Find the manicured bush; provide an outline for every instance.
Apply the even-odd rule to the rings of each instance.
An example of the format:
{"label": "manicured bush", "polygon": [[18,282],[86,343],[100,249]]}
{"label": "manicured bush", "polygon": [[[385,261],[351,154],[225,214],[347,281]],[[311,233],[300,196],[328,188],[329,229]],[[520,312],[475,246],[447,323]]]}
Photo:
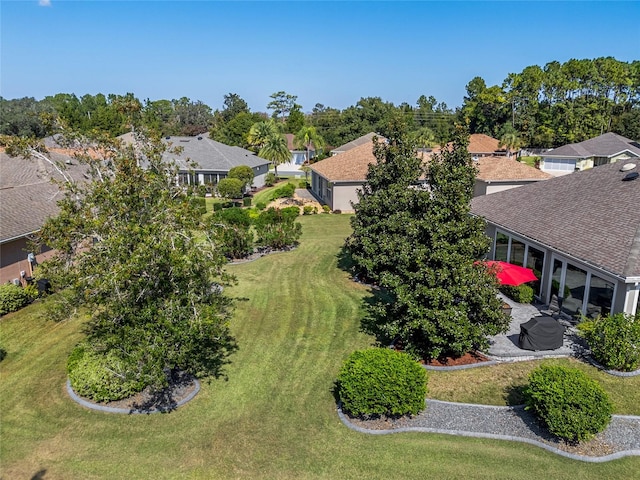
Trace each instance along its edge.
{"label": "manicured bush", "polygon": [[79,395],[93,400],[97,402],[113,401],[129,397],[145,389],[144,383],[134,379],[126,379],[125,372],[132,370],[126,366],[125,362],[112,351],[105,353],[96,352],[89,346],[85,344],[80,344],[72,351],[67,363],[67,372],[73,390]]}
{"label": "manicured bush", "polygon": [[329,213],[331,212],[331,208],[327,205],[326,204],[322,206],[324,213]]}
{"label": "manicured bush", "polygon": [[204,198],[206,196],[207,192],[207,187],[204,185],[198,185],[196,188],[196,194],[199,196]]}
{"label": "manicured bush", "polygon": [[303,208],[303,215],[311,215],[317,213],[317,210],[315,206],[311,205],[305,205]]}
{"label": "manicured bush", "polygon": [[191,201],[201,214],[205,214],[206,212],[206,200],[204,197],[192,196]]}
{"label": "manicured bush", "polygon": [[354,416],[366,416],[377,415],[400,416],[410,414],[416,414],[425,408],[425,398],[427,390],[427,379],[425,369],[407,354],[388,349],[377,348],[353,352],[341,368],[337,382],[338,394],[344,411]]}
{"label": "manicured bush", "polygon": [[588,440],[606,428],[611,419],[612,405],[605,391],[598,383],[576,368],[543,365],[532,372],[529,377],[529,382],[524,391],[527,407],[535,413],[553,434],[570,442],[579,442]]}
{"label": "manicured bush", "polygon": [[307,189],[309,186],[308,182],[303,180],[299,182],[299,188],[303,189]]}
{"label": "manicured bush", "polygon": [[276,178],[274,173],[272,172],[270,172],[265,175],[265,186],[270,187],[274,185],[276,181]]}
{"label": "manicured bush", "polygon": [[532,287],[526,284],[515,286],[503,286],[499,289],[507,296],[515,301],[519,303],[529,303],[533,301],[534,295],[534,291]]}
{"label": "manicured bush", "polygon": [[244,207],[250,207],[252,203],[252,197],[246,196],[248,197],[244,197],[242,202]]}
{"label": "manicured bush", "polygon": [[578,330],[580,334],[587,342],[595,359],[608,369],[623,371],[634,371],[640,366],[640,312],[635,316],[619,313],[614,315],[609,315],[591,320],[585,320],[578,325]]}
{"label": "manicured bush", "polygon": [[259,210],[263,210],[265,209],[267,204],[264,202],[257,202],[256,204],[256,208]]}
{"label": "manicured bush", "polygon": [[293,197],[293,196],[295,192],[295,185],[292,183],[286,183],[286,184],[276,189],[273,195],[274,200],[275,199],[280,198],[288,198]]}
{"label": "manicured bush", "polygon": [[227,177],[220,180],[217,185],[217,190],[219,195],[225,198],[242,198],[242,193],[243,185],[242,181],[236,178],[231,178]]}
{"label": "manicured bush", "polygon": [[217,245],[217,248],[228,258],[236,259],[245,257],[253,252],[254,244],[254,235],[250,228],[253,222],[253,220],[248,209],[233,207],[216,212],[209,220],[212,238]]}
{"label": "manicured bush", "polygon": [[301,224],[295,221],[299,213],[298,207],[291,207],[283,209],[276,209],[272,207],[261,212],[254,222],[258,239],[257,242],[258,245],[276,249],[280,249],[297,244],[301,234]]}
{"label": "manicured bush", "polygon": [[30,300],[29,292],[20,286],[12,284],[4,284],[0,286],[0,315],[4,315],[18,310],[27,304]]}
{"label": "manicured bush", "polygon": [[213,211],[215,212],[219,211],[223,209],[223,204],[218,202],[217,202],[213,204]]}

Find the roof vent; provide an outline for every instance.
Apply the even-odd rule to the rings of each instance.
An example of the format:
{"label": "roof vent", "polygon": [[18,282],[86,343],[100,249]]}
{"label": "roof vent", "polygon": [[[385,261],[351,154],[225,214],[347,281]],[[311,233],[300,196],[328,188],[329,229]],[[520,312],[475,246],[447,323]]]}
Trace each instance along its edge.
{"label": "roof vent", "polygon": [[198,140],[202,140],[203,137],[202,136],[198,136],[197,138]]}
{"label": "roof vent", "polygon": [[65,164],[70,165],[72,165],[72,163],[71,159],[66,159],[65,162]]}
{"label": "roof vent", "polygon": [[167,140],[171,138],[170,136],[166,136],[165,139],[167,139]]}
{"label": "roof vent", "polygon": [[626,181],[631,181],[637,179],[640,175],[640,173],[636,172],[632,172],[625,175],[625,177],[621,180]]}
{"label": "roof vent", "polygon": [[620,169],[620,171],[624,172],[629,171],[635,168],[636,166],[635,164],[631,163],[626,163],[628,164],[624,164]]}
{"label": "roof vent", "polygon": [[180,142],[185,143],[189,142],[191,140],[187,139],[180,139]]}

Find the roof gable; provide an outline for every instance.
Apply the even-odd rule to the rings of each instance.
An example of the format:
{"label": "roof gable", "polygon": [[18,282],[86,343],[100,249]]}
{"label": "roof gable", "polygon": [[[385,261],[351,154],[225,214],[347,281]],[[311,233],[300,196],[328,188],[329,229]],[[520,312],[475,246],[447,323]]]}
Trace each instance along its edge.
{"label": "roof gable", "polygon": [[577,143],[565,145],[549,151],[543,156],[548,157],[567,157],[574,158],[603,157],[611,157],[621,153],[627,151],[633,155],[640,157],[640,144],[620,135],[610,132],[600,135],[600,136]]}
{"label": "roof gable", "polygon": [[[551,247],[586,263],[623,277],[640,277],[640,184],[640,180],[622,181],[627,172],[622,172],[619,164],[608,164],[596,168],[552,178],[543,182],[536,182],[521,187],[474,198],[472,202],[472,212],[486,218],[489,222]],[[624,162],[635,164],[635,171],[640,171],[640,159]]]}
{"label": "roof gable", "polygon": [[526,181],[545,180],[553,176],[547,173],[511,158],[503,156],[487,156],[485,157],[480,157],[475,164],[478,170],[477,178],[484,181]]}
{"label": "roof gable", "polygon": [[369,165],[377,162],[376,158],[373,153],[373,142],[369,142],[352,148],[344,152],[325,159],[311,165],[310,168],[314,171],[330,181],[355,181],[364,182],[367,174]]}
{"label": "roof gable", "polygon": [[347,143],[331,150],[331,153],[335,155],[336,154],[343,153],[351,149],[367,144],[371,144],[374,137],[382,138],[380,139],[385,138],[375,133],[370,132]]}

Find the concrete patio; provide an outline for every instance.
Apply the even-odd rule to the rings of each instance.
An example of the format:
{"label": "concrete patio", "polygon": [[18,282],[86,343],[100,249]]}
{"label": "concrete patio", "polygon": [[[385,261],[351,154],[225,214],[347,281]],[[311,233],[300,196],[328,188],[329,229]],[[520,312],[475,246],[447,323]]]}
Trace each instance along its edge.
{"label": "concrete patio", "polygon": [[545,305],[520,304],[500,294],[502,299],[512,307],[512,320],[507,333],[490,337],[490,347],[488,353],[490,358],[500,361],[511,361],[528,360],[546,357],[556,357],[579,356],[584,354],[586,347],[581,338],[576,335],[575,327],[567,327],[565,333],[562,347],[552,350],[534,351],[521,349],[518,344],[518,340],[520,332],[520,325],[534,317],[543,315],[540,311],[545,309]]}

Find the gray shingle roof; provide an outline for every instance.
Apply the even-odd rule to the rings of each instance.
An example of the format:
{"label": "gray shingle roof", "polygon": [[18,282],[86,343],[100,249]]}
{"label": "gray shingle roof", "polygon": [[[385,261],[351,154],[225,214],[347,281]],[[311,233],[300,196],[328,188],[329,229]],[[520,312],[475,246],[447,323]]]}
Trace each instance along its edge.
{"label": "gray shingle roof", "polygon": [[[527,185],[514,189],[474,198],[471,207],[473,213],[484,217],[490,222],[551,247],[618,276],[627,278],[640,276],[640,180],[621,181],[628,172],[620,171],[622,163],[615,163]],[[632,163],[636,168],[630,172],[640,172],[640,159],[634,159],[623,164]]]}
{"label": "gray shingle roof", "polygon": [[360,146],[364,144],[371,144],[373,137],[377,135],[381,139],[385,138],[375,133],[371,132],[355,139],[330,151],[333,154],[343,153],[356,147]]}
{"label": "gray shingle roof", "polygon": [[235,146],[229,146],[208,138],[208,134],[194,137],[188,137],[174,136],[164,140],[164,141],[172,144],[172,147],[181,147],[184,151],[179,155],[168,152],[164,154],[165,160],[175,160],[181,169],[188,170],[186,160],[188,159],[198,164],[197,171],[228,172],[231,168],[244,165],[251,167],[256,167],[269,164],[269,161],[257,156],[251,151]]}
{"label": "gray shingle roof", "polygon": [[[57,215],[58,209],[56,202],[63,198],[59,187],[51,182],[51,178],[61,180],[60,176],[46,161],[35,159],[26,159],[22,157],[10,157],[3,150],[0,154],[0,243],[24,236],[39,230],[49,216]],[[72,164],[67,166],[69,172],[74,179],[80,180],[86,168],[68,156],[57,153],[51,153],[51,159],[63,163],[70,160]]]}
{"label": "gray shingle roof", "polygon": [[578,143],[565,145],[544,153],[544,157],[586,158],[595,156],[600,157],[610,157],[627,150],[636,156],[640,156],[640,144],[622,136],[609,132],[594,138]]}

